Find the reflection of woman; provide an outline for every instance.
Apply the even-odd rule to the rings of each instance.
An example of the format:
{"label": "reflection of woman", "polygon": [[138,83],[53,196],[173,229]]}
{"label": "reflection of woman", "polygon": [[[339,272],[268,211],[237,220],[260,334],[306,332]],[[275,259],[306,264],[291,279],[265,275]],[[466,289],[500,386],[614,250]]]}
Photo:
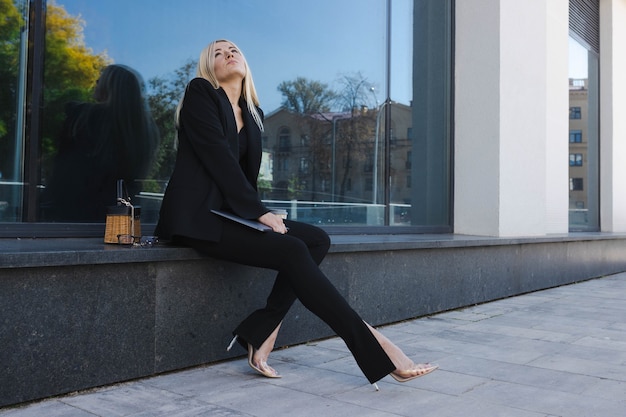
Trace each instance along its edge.
{"label": "reflection of woman", "polygon": [[[163,200],[160,219],[156,232],[161,237],[194,248],[207,255],[243,264],[273,269],[279,272],[265,307],[253,312],[234,331],[235,338],[248,352],[249,366],[266,377],[279,377],[278,373],[266,363],[273,348],[282,320],[295,300],[299,299],[305,307],[321,318],[345,341],[368,380],[373,383],[389,374],[401,382],[432,372],[437,366],[425,364],[415,364],[398,348],[376,330],[367,325],[349,305],[318,267],[330,247],[328,234],[314,226],[282,219],[269,211],[259,199],[256,184],[261,158],[262,115],[249,68],[244,57],[235,45],[228,41],[215,41],[201,53],[196,78],[189,83],[177,114],[179,147],[175,168]],[[271,227],[273,231],[263,233],[215,215],[210,210],[229,210],[242,218],[254,219]]]}
{"label": "reflection of woman", "polygon": [[120,65],[110,65],[103,70],[95,88],[94,97],[97,103],[69,103],[66,108],[67,117],[61,133],[52,176],[42,200],[43,216],[46,221],[104,222],[107,206],[114,205],[116,200],[116,180],[123,179],[133,195],[134,181],[144,178],[151,164],[159,139],[158,130],[151,116],[142,93],[143,85],[142,79],[133,69]]}

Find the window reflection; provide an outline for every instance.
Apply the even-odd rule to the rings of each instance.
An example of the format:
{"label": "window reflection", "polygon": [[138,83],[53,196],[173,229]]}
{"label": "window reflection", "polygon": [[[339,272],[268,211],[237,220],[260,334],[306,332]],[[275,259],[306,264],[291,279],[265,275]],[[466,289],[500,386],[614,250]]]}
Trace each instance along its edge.
{"label": "window reflection", "polygon": [[[156,222],[162,194],[172,170],[176,154],[176,134],[173,115],[187,83],[194,76],[197,52],[215,38],[229,38],[241,45],[255,70],[255,81],[265,116],[264,151],[259,190],[270,207],[289,209],[291,218],[324,225],[424,225],[423,217],[411,214],[411,203],[421,199],[415,168],[425,163],[413,149],[412,135],[415,116],[413,78],[413,4],[413,0],[322,0],[303,4],[289,0],[266,2],[199,0],[182,0],[177,3],[142,0],[94,2],[85,0],[47,0],[46,5],[46,34],[40,156],[36,156],[40,179],[37,183],[39,222],[104,222],[104,206],[114,204],[116,187],[109,185],[114,177],[125,177],[134,205],[140,205],[143,225]],[[155,134],[134,133],[133,140],[118,132],[103,140],[114,122],[104,123],[104,116],[83,115],[82,109],[91,109],[85,113],[106,113],[94,95],[101,70],[117,66],[129,67],[145,81],[142,99],[146,104],[142,132],[155,130]],[[21,221],[21,196],[15,196],[11,211],[15,217],[1,217],[0,221]],[[22,164],[21,143],[10,149],[4,140],[2,152]],[[2,161],[1,172],[16,171],[12,179],[19,185],[22,168]],[[124,146],[115,149],[115,143],[132,143],[142,150],[140,160]],[[392,45],[387,43],[388,16],[391,20]],[[107,171],[107,181],[96,181],[97,173]],[[94,158],[103,151],[109,156],[98,162]],[[139,30],[137,22],[153,22]],[[108,113],[129,113],[120,107]],[[14,69],[13,78],[26,72]],[[432,94],[450,94],[444,88]],[[121,167],[126,161],[135,171]],[[436,165],[449,170],[446,161]],[[436,137],[447,144],[448,137]],[[451,14],[447,6],[439,10]],[[10,198],[0,195],[0,203]],[[93,203],[101,212],[89,207]]]}
{"label": "window reflection", "polygon": [[22,164],[24,140],[24,130],[25,108],[23,104],[25,100],[25,74],[27,50],[28,24],[28,1],[0,0],[0,8],[2,19],[0,26],[0,176],[0,222],[10,222],[19,220],[22,207],[22,189],[23,185]]}
{"label": "window reflection", "polygon": [[[383,219],[371,215],[371,205],[378,203],[374,194],[380,181],[372,181],[377,169],[370,169],[375,142],[382,143],[383,125],[377,126],[378,96],[384,98],[385,54],[385,3],[378,0],[335,2],[325,0],[307,5],[306,11],[287,0],[272,3],[270,8],[238,0],[220,5],[224,12],[218,20],[209,1],[186,0],[187,6],[159,12],[152,6],[148,12],[139,2],[86,2],[78,0],[59,0],[52,10],[67,11],[68,16],[80,16],[84,21],[84,48],[80,50],[89,58],[97,57],[109,63],[119,63],[119,57],[125,57],[124,64],[137,67],[148,80],[148,102],[162,138],[155,170],[135,178],[153,184],[150,188],[138,188],[134,193],[142,208],[142,216],[157,216],[159,195],[171,172],[175,155],[175,130],[170,118],[187,81],[194,75],[195,56],[210,39],[201,34],[183,35],[177,31],[194,25],[191,21],[202,15],[201,27],[209,21],[215,37],[231,37],[243,46],[255,70],[255,80],[265,114],[264,159],[271,162],[263,165],[261,193],[271,206],[291,209],[290,217],[319,224],[340,224],[355,225],[382,224]],[[116,24],[116,33],[110,32],[114,24],[132,20],[132,16],[168,22],[168,31],[147,28],[153,38],[149,41],[154,47],[146,48],[147,41],[135,35],[136,25]],[[43,179],[49,195],[63,196],[55,184],[51,164],[56,149],[52,140],[50,145]],[[274,41],[243,31],[231,35],[232,27],[241,28],[244,22],[258,22],[260,14],[265,22],[263,34]],[[48,94],[46,100],[51,103],[51,119],[59,119],[60,109],[56,96]],[[61,92],[65,84],[59,79],[46,80],[46,89]],[[47,198],[42,211],[51,220],[70,220],[58,214],[50,215]],[[164,42],[177,44],[178,49],[168,51]],[[404,68],[405,78],[410,80],[410,68]],[[47,129],[52,132],[57,126],[51,122]],[[197,10],[191,17],[186,10]],[[154,64],[147,68],[146,61]]]}
{"label": "window reflection", "polygon": [[599,202],[598,191],[599,143],[598,138],[599,134],[598,73],[598,56],[570,37],[569,55],[570,59],[569,68],[570,72],[569,87],[569,152],[570,156],[569,169],[570,184],[569,191],[569,220],[570,230],[592,231],[599,229]]}
{"label": "window reflection", "polygon": [[149,110],[143,93],[144,87],[142,77],[130,67],[115,64],[106,66],[97,79],[93,93],[94,102],[70,102],[65,104],[65,118],[57,141],[49,145],[56,153],[41,201],[42,219],[46,221],[79,222],[100,222],[106,216],[106,207],[114,205],[117,195],[117,180],[123,180],[129,195],[136,195],[145,189],[144,181],[151,176],[155,152],[159,143],[159,132]]}

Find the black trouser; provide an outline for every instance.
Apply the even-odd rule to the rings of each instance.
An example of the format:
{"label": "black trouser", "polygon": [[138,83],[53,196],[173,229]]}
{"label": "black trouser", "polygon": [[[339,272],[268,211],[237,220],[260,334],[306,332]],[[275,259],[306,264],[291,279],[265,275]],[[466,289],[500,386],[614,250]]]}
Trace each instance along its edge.
{"label": "black trouser", "polygon": [[204,254],[212,257],[231,261],[241,264],[266,268],[278,271],[276,280],[264,308],[255,311],[242,322],[232,333],[258,349],[281,322],[296,298],[309,310],[329,325],[337,335],[343,339],[366,377],[372,383],[394,371],[395,367],[368,327],[327,278],[318,267],[329,249],[330,241],[326,232],[312,225],[286,220],[289,232],[284,235],[272,232],[261,232],[224,219],[224,227],[221,241],[217,243],[182,237],[177,237],[176,242],[192,247]]}

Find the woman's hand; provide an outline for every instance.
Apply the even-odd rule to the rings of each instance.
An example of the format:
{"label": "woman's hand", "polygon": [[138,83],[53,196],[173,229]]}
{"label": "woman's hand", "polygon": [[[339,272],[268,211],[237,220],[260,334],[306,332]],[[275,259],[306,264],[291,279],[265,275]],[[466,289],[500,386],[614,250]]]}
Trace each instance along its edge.
{"label": "woman's hand", "polygon": [[271,227],[274,232],[284,234],[288,231],[284,223],[282,218],[270,212],[265,213],[265,214],[258,218],[259,222],[268,226]]}

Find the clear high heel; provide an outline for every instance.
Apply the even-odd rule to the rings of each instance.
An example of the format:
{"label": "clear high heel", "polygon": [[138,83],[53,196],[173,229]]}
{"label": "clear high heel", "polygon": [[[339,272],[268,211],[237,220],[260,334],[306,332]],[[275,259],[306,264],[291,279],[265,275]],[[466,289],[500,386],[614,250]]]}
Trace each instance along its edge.
{"label": "clear high heel", "polygon": [[248,344],[248,363],[250,367],[262,375],[269,378],[281,378],[282,376],[278,374],[278,372],[272,368],[264,361],[262,361],[257,364],[254,363],[253,359],[254,349],[252,345]]}
{"label": "clear high heel", "polygon": [[227,347],[226,351],[230,351],[234,344],[237,340],[238,339],[238,335],[235,335],[233,339],[231,341]]}
{"label": "clear high heel", "polygon": [[[400,375],[395,371],[389,374],[392,378],[399,382],[406,382],[428,374],[436,370],[439,366],[435,364],[425,363],[427,364],[415,364],[411,370],[417,370],[420,372],[416,375],[413,375],[406,377]],[[377,383],[372,383],[372,384],[376,391],[380,391],[379,387],[378,387]]]}
{"label": "clear high heel", "polygon": [[417,364],[410,370],[419,372],[415,375],[411,375],[406,377],[400,375],[395,371],[388,374],[397,381],[400,382],[406,382],[426,375],[436,370],[439,366],[435,364],[425,363],[427,364]]}
{"label": "clear high heel", "polygon": [[[251,368],[260,374],[266,377],[271,378],[281,378],[282,376],[278,374],[278,372],[272,368],[264,361],[262,361],[257,364],[254,363],[253,356],[255,351],[252,345],[248,343],[248,363]],[[227,348],[227,351],[229,351],[237,340],[239,335],[235,335],[230,343]]]}

